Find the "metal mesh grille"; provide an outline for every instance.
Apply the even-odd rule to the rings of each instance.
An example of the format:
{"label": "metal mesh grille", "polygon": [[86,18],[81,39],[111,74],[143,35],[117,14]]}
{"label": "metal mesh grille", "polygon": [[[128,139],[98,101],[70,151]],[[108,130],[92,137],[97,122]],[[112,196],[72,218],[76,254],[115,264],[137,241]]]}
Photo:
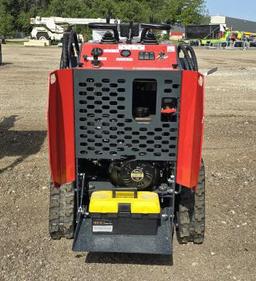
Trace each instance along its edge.
{"label": "metal mesh grille", "polygon": [[[74,73],[76,136],[76,153],[78,158],[93,159],[119,159],[132,156],[139,160],[170,161],[176,159],[177,132],[178,125],[176,120],[172,122],[161,122],[160,110],[162,98],[171,97],[179,99],[180,91],[180,72],[154,71],[141,72],[137,71],[110,71],[98,70],[94,71],[82,70],[76,70]],[[157,79],[157,95],[156,114],[153,118],[150,124],[142,124],[135,121],[132,115],[132,86],[134,79]]]}

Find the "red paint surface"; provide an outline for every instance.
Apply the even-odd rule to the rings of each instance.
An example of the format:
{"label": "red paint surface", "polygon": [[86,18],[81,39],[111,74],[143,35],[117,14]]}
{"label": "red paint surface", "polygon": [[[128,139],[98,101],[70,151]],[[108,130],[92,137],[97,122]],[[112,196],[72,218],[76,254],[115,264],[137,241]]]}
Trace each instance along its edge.
{"label": "red paint surface", "polygon": [[[176,46],[166,45],[167,44],[151,45],[134,44],[123,46],[126,44],[103,44],[87,43],[83,45],[81,52],[80,60],[83,64],[82,68],[91,69],[109,69],[113,68],[118,69],[128,69],[163,70],[173,70],[173,65],[177,64]],[[103,54],[99,58],[105,60],[101,60],[101,64],[99,68],[93,66],[90,60],[84,58],[85,55],[90,59],[92,58],[91,52],[93,48],[100,48],[103,50]],[[155,56],[155,60],[139,60],[139,51],[150,52],[154,52]],[[126,58],[121,56],[121,48],[127,49],[131,48],[131,55]],[[160,57],[161,52],[164,56]],[[137,50],[141,48],[142,50]]]}
{"label": "red paint surface", "polygon": [[183,36],[184,34],[184,32],[178,32],[172,31],[174,32],[170,32],[170,36]]}
{"label": "red paint surface", "polygon": [[200,73],[189,71],[183,71],[182,80],[182,84],[180,108],[179,133],[178,134],[178,146],[177,169],[176,182],[181,185],[191,188],[197,187],[198,177],[201,164],[202,145],[203,139],[204,101],[204,78]]}
{"label": "red paint surface", "polygon": [[[54,71],[50,76],[55,76],[56,80],[54,83],[49,83],[49,88],[50,92],[49,99],[48,120],[49,152],[52,180],[57,186],[75,180],[75,141],[74,118],[73,76],[72,69]],[[180,114],[178,138],[177,172],[176,179],[178,184],[191,188],[196,187],[201,163],[201,158],[203,134],[203,113],[204,91],[203,79],[202,75],[197,72],[189,71],[182,71],[182,85],[180,103]],[[116,60],[122,58],[119,51],[120,44],[85,44],[82,49],[81,56],[81,62],[84,55],[91,57],[91,50],[96,47],[103,48],[103,53],[101,57],[106,57],[106,61],[101,61],[101,68],[94,68],[90,60],[84,61],[84,65],[81,69],[113,69],[127,69],[132,70],[137,69],[142,71],[151,69],[160,70],[174,70],[173,67],[177,62],[176,47],[165,45],[146,45],[143,47],[145,52],[154,51],[156,60],[139,61],[139,44],[132,47],[130,60]],[[166,53],[163,59],[158,58],[158,53]],[[173,113],[168,111],[169,114]]]}
{"label": "red paint surface", "polygon": [[161,113],[164,114],[171,114],[176,113],[176,109],[174,108],[168,108],[164,109],[161,109]]}
{"label": "red paint surface", "polygon": [[49,92],[48,115],[48,130],[49,152],[49,156],[52,182],[57,186],[66,183],[71,182],[75,180],[75,148],[74,116],[74,109],[73,86],[73,71],[69,69],[70,70],[58,70],[50,74],[49,81]]}

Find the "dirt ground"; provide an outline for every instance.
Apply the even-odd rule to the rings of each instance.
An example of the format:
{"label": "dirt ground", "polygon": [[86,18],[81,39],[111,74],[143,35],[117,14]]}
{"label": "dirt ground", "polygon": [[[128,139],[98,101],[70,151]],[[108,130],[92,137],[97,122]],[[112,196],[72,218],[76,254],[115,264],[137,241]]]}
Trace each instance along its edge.
{"label": "dirt ground", "polygon": [[174,265],[170,266],[170,261],[162,257],[120,254],[80,254],[71,252],[71,240],[51,241],[48,235],[48,181],[49,177],[48,166],[46,129],[47,77],[49,71],[57,68],[60,50],[54,47],[46,48],[26,48],[22,46],[3,45],[3,65],[0,69],[0,280],[94,280],[128,280],[137,281],[150,280],[199,281],[203,280],[222,281],[230,280],[251,281],[256,280],[256,142],[256,51],[208,50],[197,50],[201,70],[217,66],[219,71],[208,78],[207,82],[204,157],[206,166],[207,202],[207,226],[205,243],[201,246],[189,245],[179,245],[174,241]]}

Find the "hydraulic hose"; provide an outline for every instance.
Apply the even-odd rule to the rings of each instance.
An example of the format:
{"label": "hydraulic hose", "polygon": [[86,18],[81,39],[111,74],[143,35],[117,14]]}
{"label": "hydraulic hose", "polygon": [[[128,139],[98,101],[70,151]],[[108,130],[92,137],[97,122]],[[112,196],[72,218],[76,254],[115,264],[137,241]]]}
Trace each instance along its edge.
{"label": "hydraulic hose", "polygon": [[70,68],[75,67],[78,65],[79,55],[80,52],[79,47],[77,35],[72,29],[68,30],[69,31],[64,32],[62,42],[62,51],[60,63],[60,69]]}
{"label": "hydraulic hose", "polygon": [[191,59],[193,65],[193,69],[194,71],[198,71],[198,63],[196,55],[194,50],[191,46],[187,46],[186,48],[188,52]]}
{"label": "hydraulic hose", "polygon": [[[178,45],[178,56],[180,61],[180,65],[182,69],[187,70],[198,71],[198,64],[196,56],[194,49],[190,46],[186,46],[182,44]],[[181,54],[182,52],[184,57],[181,57]]]}

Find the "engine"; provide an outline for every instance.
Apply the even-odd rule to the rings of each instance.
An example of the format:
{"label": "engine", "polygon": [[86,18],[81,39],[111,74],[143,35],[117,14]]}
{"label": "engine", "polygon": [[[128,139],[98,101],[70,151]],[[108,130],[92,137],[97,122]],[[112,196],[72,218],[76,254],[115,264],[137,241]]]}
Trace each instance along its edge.
{"label": "engine", "polygon": [[160,175],[160,171],[159,167],[155,164],[151,162],[132,160],[126,161],[115,161],[110,164],[109,169],[110,178],[112,182],[115,186],[122,187],[133,187],[139,190],[143,190],[149,188],[151,188],[159,183]]}

